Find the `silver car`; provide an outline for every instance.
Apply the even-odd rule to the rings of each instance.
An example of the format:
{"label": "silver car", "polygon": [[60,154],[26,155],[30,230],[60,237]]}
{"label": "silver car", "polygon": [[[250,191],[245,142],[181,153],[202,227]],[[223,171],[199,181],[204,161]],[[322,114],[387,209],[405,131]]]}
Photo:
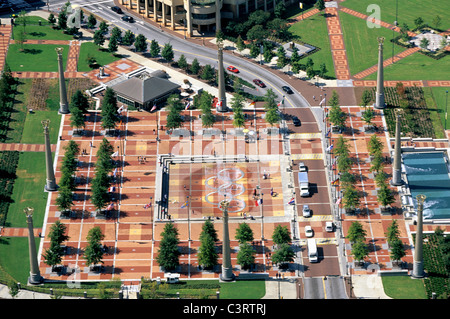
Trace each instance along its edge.
{"label": "silver car", "polygon": [[309,207],[309,205],[303,205],[302,213],[303,217],[310,217],[311,215],[311,211]]}

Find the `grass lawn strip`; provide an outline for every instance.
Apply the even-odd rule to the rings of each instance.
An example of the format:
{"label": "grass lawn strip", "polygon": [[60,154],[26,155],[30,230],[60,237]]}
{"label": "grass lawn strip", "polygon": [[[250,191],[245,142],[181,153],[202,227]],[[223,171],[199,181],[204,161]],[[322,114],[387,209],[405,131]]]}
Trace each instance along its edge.
{"label": "grass lawn strip", "polygon": [[98,46],[91,42],[85,42],[81,44],[78,63],[78,72],[88,72],[94,70],[89,65],[86,60],[88,56],[93,56],[96,60],[98,65],[103,66],[111,63],[120,59],[121,57],[114,55],[103,48],[100,51]]}
{"label": "grass lawn strip", "polygon": [[321,14],[317,14],[311,17],[293,24],[289,29],[293,34],[300,37],[301,41],[320,48],[322,49],[303,59],[301,63],[306,63],[306,58],[311,58],[314,63],[314,69],[318,69],[321,64],[325,63],[328,71],[325,75],[335,78],[335,74],[333,61],[327,26],[325,17]]}
{"label": "grass lawn strip", "polygon": [[38,44],[23,44],[23,52],[21,44],[10,44],[6,61],[10,65],[11,71],[22,72],[58,72],[58,67],[57,54],[55,49],[59,47],[64,48],[62,53],[64,70],[67,62],[67,58],[69,49],[68,45]]}
{"label": "grass lawn strip", "polygon": [[[341,11],[339,14],[344,40],[350,72],[353,75],[365,70],[377,64],[378,62],[378,44],[377,37],[385,37],[384,43],[383,58],[385,60],[392,57],[392,44],[390,40],[393,36],[393,32],[385,28],[369,28],[364,20]],[[406,49],[397,45],[394,45],[394,55],[406,50]],[[394,31],[394,36],[398,36],[398,33]]]}

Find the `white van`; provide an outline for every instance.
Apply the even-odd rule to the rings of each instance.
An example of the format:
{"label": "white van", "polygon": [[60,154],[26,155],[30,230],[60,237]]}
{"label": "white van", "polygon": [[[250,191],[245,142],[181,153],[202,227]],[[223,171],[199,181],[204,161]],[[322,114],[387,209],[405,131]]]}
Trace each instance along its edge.
{"label": "white van", "polygon": [[318,256],[317,247],[315,239],[311,238],[310,237],[307,241],[308,251],[308,258],[311,263],[319,262],[318,261]]}

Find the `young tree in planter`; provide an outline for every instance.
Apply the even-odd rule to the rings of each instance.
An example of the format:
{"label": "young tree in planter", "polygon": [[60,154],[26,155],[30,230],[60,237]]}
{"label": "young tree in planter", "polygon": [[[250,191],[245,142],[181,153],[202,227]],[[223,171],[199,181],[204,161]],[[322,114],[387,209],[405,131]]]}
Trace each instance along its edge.
{"label": "young tree in planter", "polygon": [[345,126],[345,122],[347,117],[347,113],[343,112],[339,105],[332,105],[329,111],[329,120],[332,124],[342,130]]}
{"label": "young tree in planter", "polygon": [[99,30],[104,34],[106,34],[108,31],[108,25],[105,21],[101,21],[99,25],[99,29],[97,30]]}
{"label": "young tree in planter", "polygon": [[276,245],[289,244],[291,243],[291,236],[290,232],[286,226],[277,225],[274,230],[272,237],[273,241]]}
{"label": "young tree in planter", "polygon": [[58,28],[64,30],[67,28],[67,15],[65,11],[61,11],[58,16]]}
{"label": "young tree in planter", "polygon": [[47,20],[52,26],[53,28],[56,22],[56,19],[53,13],[50,13],[48,17],[48,20]]}
{"label": "young tree in planter", "polygon": [[191,65],[190,69],[191,73],[197,75],[199,73],[200,69],[200,65],[197,59],[198,58],[194,58],[194,59]]}
{"label": "young tree in planter", "polygon": [[318,74],[321,78],[325,78],[326,74],[328,71],[325,63],[321,63],[319,67]]}
{"label": "young tree in planter", "polygon": [[390,205],[395,202],[395,198],[392,190],[385,184],[384,183],[378,191],[377,198],[378,202],[382,205],[384,209],[389,205]]}
{"label": "young tree in planter", "polygon": [[369,251],[367,244],[363,241],[361,240],[359,240],[352,244],[352,254],[354,257],[356,261],[362,262],[367,255],[368,257]]}
{"label": "young tree in planter", "polygon": [[151,57],[155,58],[159,56],[161,50],[159,45],[157,41],[154,39],[153,39],[150,44],[150,48],[149,52]]}
{"label": "young tree in planter", "polygon": [[131,30],[127,30],[124,35],[122,39],[122,44],[126,46],[130,46],[134,43],[135,39],[135,35],[134,34]]}
{"label": "young tree in planter", "polygon": [[350,226],[347,233],[347,237],[346,238],[352,243],[359,241],[365,241],[365,236],[366,238],[367,233],[363,226],[360,222],[356,221],[354,221]]}
{"label": "young tree in planter", "polygon": [[215,243],[216,242],[219,240],[216,229],[215,230],[214,225],[210,220],[206,220],[203,225],[202,227],[202,231],[199,237],[199,238],[201,241],[204,236],[211,236]]}
{"label": "young tree in planter", "polygon": [[236,228],[236,233],[235,238],[238,240],[240,244],[242,244],[246,242],[252,241],[254,240],[252,228],[251,230],[250,226],[246,223],[240,223],[237,229]]}
{"label": "young tree in planter", "polygon": [[179,240],[178,237],[178,231],[176,227],[171,223],[167,223],[164,228],[163,232],[161,234],[161,238],[159,250],[157,255],[156,260],[161,267],[168,271],[175,269],[179,264],[179,257],[180,253],[178,249]]}
{"label": "young tree in planter", "polygon": [[110,179],[106,172],[100,170],[96,175],[96,176],[92,181],[92,185],[91,190],[92,192],[91,201],[95,208],[97,212],[102,211],[107,205],[110,200],[108,189],[110,184],[106,184]]}
{"label": "young tree in planter", "polygon": [[93,37],[94,43],[95,44],[99,47],[99,50],[104,45],[105,39],[103,32],[100,30],[96,30]]}
{"label": "young tree in planter", "polygon": [[172,46],[170,43],[166,43],[163,48],[161,52],[161,55],[163,58],[167,63],[171,63],[172,62],[174,58],[174,54]]}
{"label": "young tree in planter", "polygon": [[214,77],[215,73],[214,70],[211,65],[208,64],[203,67],[200,77],[202,77],[200,78],[206,81],[211,81]]}
{"label": "young tree in planter", "polygon": [[88,243],[85,249],[84,253],[84,257],[86,260],[86,265],[90,266],[91,265],[96,265],[103,262],[103,256],[104,254],[103,247],[101,244],[101,242],[105,237],[101,230],[99,226],[97,226],[89,230],[87,237],[87,241]]}
{"label": "young tree in planter", "polygon": [[280,268],[285,268],[286,264],[294,261],[295,253],[291,246],[287,243],[282,243],[278,249],[272,254],[272,262],[276,264],[280,265]]}
{"label": "young tree in planter", "polygon": [[111,35],[110,39],[113,38],[114,38],[118,41],[116,42],[119,43],[122,41],[122,32],[120,28],[116,26],[117,27],[114,27],[111,31]]}
{"label": "young tree in planter", "polygon": [[362,119],[366,124],[369,128],[372,127],[372,121],[375,116],[375,113],[373,109],[374,108],[366,107],[365,108],[364,112],[363,112],[361,117]]}
{"label": "young tree in planter", "polygon": [[245,49],[245,44],[241,36],[239,35],[237,39],[236,46],[236,48],[239,50],[237,51],[241,51]]}
{"label": "young tree in planter", "polygon": [[170,106],[169,107],[169,112],[167,116],[167,121],[166,125],[167,129],[173,129],[178,128],[182,126],[183,120],[181,116],[180,111],[176,106],[172,105]]}
{"label": "young tree in planter", "polygon": [[396,219],[393,219],[391,223],[388,227],[386,232],[385,233],[387,243],[392,247],[392,243],[397,240],[399,239],[400,233],[398,222]]}
{"label": "young tree in planter", "polygon": [[[366,89],[363,92],[361,99],[361,106],[365,108],[369,105],[372,100],[372,94],[370,90]],[[400,81],[399,83],[401,83]]]}
{"label": "young tree in planter", "polygon": [[142,34],[138,34],[135,39],[134,45],[135,47],[136,52],[145,52],[147,49],[147,41],[146,37]]}
{"label": "young tree in planter", "polygon": [[340,135],[336,141],[335,141],[333,149],[333,153],[337,156],[346,156],[348,157],[350,153],[350,148],[348,144],[348,140],[346,139],[341,135]]}
{"label": "young tree in planter", "polygon": [[394,260],[398,262],[400,262],[402,258],[406,256],[405,248],[404,247],[403,243],[400,239],[396,239],[390,244],[391,250],[390,257]]}
{"label": "young tree in planter", "polygon": [[245,118],[242,108],[233,108],[233,117],[234,115],[233,122],[233,126],[239,128],[244,127],[245,123]]}
{"label": "young tree in planter", "polygon": [[77,108],[81,110],[84,114],[88,112],[89,106],[88,98],[87,98],[85,94],[83,94],[81,90],[77,90],[71,98],[70,109],[72,113],[73,108]]}
{"label": "young tree in planter", "polygon": [[278,108],[271,108],[266,112],[266,116],[265,118],[266,122],[270,124],[272,126],[280,121],[281,119]]}
{"label": "young tree in planter", "polygon": [[255,262],[255,258],[256,252],[254,248],[247,242],[242,242],[239,247],[239,251],[237,255],[237,262],[242,268],[243,269],[249,269]]}
{"label": "young tree in planter", "polygon": [[97,20],[93,14],[90,14],[88,18],[87,25],[87,27],[91,29],[95,28],[95,27],[97,24]]}
{"label": "young tree in planter", "polygon": [[199,247],[198,258],[198,262],[200,266],[201,264],[204,268],[209,269],[213,268],[217,263],[218,259],[218,255],[216,251],[215,242],[213,237],[207,233],[201,237],[201,246]]}
{"label": "young tree in planter", "polygon": [[368,143],[368,146],[369,154],[373,156],[378,153],[381,153],[383,146],[383,144],[379,137],[376,135],[372,135]]}
{"label": "young tree in planter", "polygon": [[343,192],[343,204],[344,208],[348,211],[354,211],[357,206],[359,206],[360,202],[359,194],[357,190],[353,185],[350,185],[344,189]]}
{"label": "young tree in planter", "polygon": [[68,240],[70,238],[65,234],[67,228],[65,224],[57,220],[51,227],[48,236],[50,239],[50,248],[45,251],[43,255],[46,264],[53,267],[59,264],[61,264],[62,256],[64,252],[61,246],[63,242]]}
{"label": "young tree in planter", "polygon": [[108,44],[108,51],[113,54],[118,51],[118,41],[117,37],[111,37]]}
{"label": "young tree in planter", "polygon": [[382,152],[378,152],[374,154],[371,163],[370,171],[372,172],[376,172],[377,173],[383,170],[384,168],[384,158],[381,153]]}
{"label": "young tree in planter", "polygon": [[69,187],[65,186],[66,187],[60,187],[58,192],[58,196],[56,199],[56,204],[61,212],[61,214],[63,214],[70,210],[73,205],[73,195],[72,191]]}
{"label": "young tree in planter", "polygon": [[104,100],[103,98],[101,114],[102,118],[102,127],[108,131],[116,127],[116,123],[120,121],[117,111],[117,103],[114,92],[109,86],[105,91]]}
{"label": "young tree in planter", "polygon": [[188,64],[184,55],[183,53],[178,60],[177,63],[179,68],[183,69],[185,72],[188,66]]}
{"label": "young tree in planter", "polygon": [[85,127],[85,122],[84,115],[81,109],[80,109],[76,107],[71,107],[70,110],[71,113],[70,118],[70,125],[72,128],[76,128],[78,130],[77,131],[73,133],[79,133],[79,132],[82,127],[83,131]]}
{"label": "young tree in planter", "polygon": [[341,156],[340,154],[336,161],[338,171],[342,173],[348,172],[350,170],[353,163],[351,159],[352,158],[349,158],[347,154],[342,154]]}

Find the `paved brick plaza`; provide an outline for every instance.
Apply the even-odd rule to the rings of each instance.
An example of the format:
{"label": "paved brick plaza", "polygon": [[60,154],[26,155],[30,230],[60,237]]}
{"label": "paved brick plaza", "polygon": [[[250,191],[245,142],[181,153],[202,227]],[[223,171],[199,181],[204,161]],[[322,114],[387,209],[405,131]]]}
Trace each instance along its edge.
{"label": "paved brick plaza", "polygon": [[[194,132],[192,138],[168,133],[165,129],[166,112],[128,112],[128,116],[122,118],[123,138],[106,137],[120,155],[114,158],[119,164],[114,192],[111,199],[116,205],[117,210],[111,218],[99,219],[93,214],[94,208],[90,200],[90,182],[94,176],[97,149],[104,136],[100,113],[93,112],[87,117],[85,135],[73,137],[70,125],[70,115],[65,115],[58,150],[56,174],[57,182],[61,175],[61,164],[64,154],[64,147],[71,138],[78,143],[81,150],[85,149],[88,155],[80,156],[76,174],[78,182],[72,217],[62,219],[55,203],[57,193],[51,193],[45,228],[44,250],[49,247],[48,231],[52,223],[59,219],[67,225],[69,239],[66,244],[69,253],[63,258],[63,264],[79,271],[76,276],[70,271],[65,274],[52,273],[41,257],[40,270],[44,277],[50,279],[73,279],[86,280],[109,279],[119,275],[122,280],[138,280],[142,277],[164,277],[155,260],[158,251],[160,234],[169,217],[157,212],[166,207],[180,234],[182,257],[179,271],[184,278],[215,278],[219,276],[221,260],[213,273],[199,271],[195,254],[200,244],[198,239],[205,217],[212,217],[220,239],[222,235],[221,213],[217,205],[226,193],[236,207],[230,213],[230,231],[232,249],[239,245],[234,239],[235,230],[240,222],[247,222],[254,231],[254,246],[257,252],[257,262],[254,271],[274,274],[277,270],[271,265],[270,258],[273,243],[270,238],[277,223],[289,227],[289,221],[282,221],[285,213],[280,160],[283,148],[282,139],[279,134],[266,134],[267,125],[258,110],[249,112],[246,127],[259,133],[259,141],[246,144],[244,135],[235,134],[231,119],[221,115],[213,128],[227,133],[225,139],[223,135],[204,135],[198,111],[183,111],[191,121],[185,123],[183,128]],[[104,270],[101,274],[90,271],[86,265],[83,256],[88,231],[98,225],[105,235],[104,243],[108,250],[104,257]],[[158,175],[167,164],[169,175],[169,185],[167,201],[163,202],[165,191],[159,185]],[[237,249],[232,250],[232,262],[238,275],[239,269],[236,260]],[[255,204],[263,192],[263,205]],[[190,199],[188,207],[182,207],[187,195]],[[269,221],[269,217],[282,217],[276,222]],[[210,161],[198,162],[201,156],[207,157]],[[166,159],[163,165],[160,154]],[[152,207],[143,208],[151,202]],[[231,181],[234,185],[224,185]]]}

